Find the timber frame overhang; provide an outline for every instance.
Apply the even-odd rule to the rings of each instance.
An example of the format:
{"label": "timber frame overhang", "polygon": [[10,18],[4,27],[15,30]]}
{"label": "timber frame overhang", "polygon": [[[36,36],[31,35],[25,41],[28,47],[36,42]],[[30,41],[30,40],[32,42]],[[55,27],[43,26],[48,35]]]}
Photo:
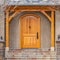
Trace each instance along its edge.
{"label": "timber frame overhang", "polygon": [[[7,7],[5,11],[6,15],[6,48],[10,47],[9,46],[9,24],[13,17],[14,18],[18,13],[26,11],[30,12],[35,11],[41,12],[42,14],[46,16],[51,23],[51,49],[54,50],[54,14],[55,10],[54,7],[48,6],[11,6]],[[49,11],[51,12],[51,16],[50,16],[45,12],[49,12]],[[12,14],[9,13],[13,12],[12,13]]]}
{"label": "timber frame overhang", "polygon": [[27,10],[33,11],[31,10],[35,11],[37,10],[38,11],[42,10],[46,11],[50,11],[48,10],[52,11],[53,10],[54,11],[55,10],[55,6],[7,6],[6,10],[4,11],[8,10],[13,11],[19,10],[17,11],[22,10],[22,11],[26,10],[29,11]]}

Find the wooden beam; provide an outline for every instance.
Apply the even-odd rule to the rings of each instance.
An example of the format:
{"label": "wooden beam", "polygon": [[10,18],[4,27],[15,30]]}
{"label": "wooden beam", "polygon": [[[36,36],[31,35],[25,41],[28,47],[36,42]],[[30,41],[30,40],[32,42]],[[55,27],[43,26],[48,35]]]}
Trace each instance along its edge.
{"label": "wooden beam", "polygon": [[10,11],[11,6],[7,6],[5,12]]}
{"label": "wooden beam", "polygon": [[[12,10],[17,11],[15,10],[22,11],[38,11],[42,10],[47,11],[54,11],[54,9],[52,7],[48,6],[11,6],[10,11],[14,11]],[[6,8],[6,10],[7,10],[7,9]]]}
{"label": "wooden beam", "polygon": [[51,22],[52,19],[51,18],[45,11],[39,11],[42,13],[47,17],[50,22]]}
{"label": "wooden beam", "polygon": [[8,24],[9,17],[9,13],[10,12],[6,11],[6,47],[9,47],[9,22]]}
{"label": "wooden beam", "polygon": [[19,12],[20,11],[17,11],[13,13],[9,18],[9,23],[11,21],[13,17],[17,15]]}
{"label": "wooden beam", "polygon": [[14,6],[12,10],[10,11],[13,11],[19,6]]}
{"label": "wooden beam", "polygon": [[54,42],[55,44],[54,39],[54,11],[52,11],[51,14],[52,21],[51,22],[51,47],[54,47]]}

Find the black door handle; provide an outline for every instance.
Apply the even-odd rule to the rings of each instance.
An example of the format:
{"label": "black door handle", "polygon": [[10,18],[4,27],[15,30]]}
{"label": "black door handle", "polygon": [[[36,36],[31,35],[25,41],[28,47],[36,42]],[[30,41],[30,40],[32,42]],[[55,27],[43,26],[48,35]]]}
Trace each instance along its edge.
{"label": "black door handle", "polygon": [[38,31],[37,33],[37,40],[38,38]]}

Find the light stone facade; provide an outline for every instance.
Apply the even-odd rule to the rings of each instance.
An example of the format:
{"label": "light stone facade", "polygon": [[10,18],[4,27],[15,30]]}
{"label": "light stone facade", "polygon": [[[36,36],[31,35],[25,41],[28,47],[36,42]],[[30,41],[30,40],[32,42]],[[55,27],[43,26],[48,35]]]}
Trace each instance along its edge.
{"label": "light stone facade", "polygon": [[0,60],[3,60],[4,58],[4,54],[6,53],[4,53],[5,41],[5,17],[4,12],[1,6],[0,8]]}
{"label": "light stone facade", "polygon": [[[10,51],[7,52],[1,51],[0,56],[0,60],[4,60],[3,57],[4,59],[4,55],[5,53],[5,57],[6,59],[7,60],[59,60],[60,58],[55,57],[57,56],[56,51],[57,53],[57,47],[60,48],[56,45],[58,44],[56,41],[60,41],[58,40],[58,36],[60,35],[60,10],[56,10],[55,13],[55,50],[54,52],[48,51],[47,52],[48,48],[50,51],[50,44],[49,46],[50,42],[50,23],[46,17],[40,13],[38,12],[33,12],[36,14],[40,15],[41,19],[41,50],[39,49],[19,49],[19,27],[18,23],[19,25],[19,16],[20,18],[21,14],[25,14],[25,12],[22,13],[16,16],[15,15],[15,19],[14,17],[13,20],[10,25],[10,27],[12,30],[13,31],[10,30],[9,46],[10,49],[11,47]],[[5,14],[4,10],[0,7],[0,39],[1,43],[0,41],[0,47],[1,49],[0,50],[4,48],[3,47],[5,48],[5,23],[6,25],[5,20]],[[18,49],[16,50],[12,50],[11,52],[11,49]],[[14,34],[11,32],[16,32]],[[48,42],[49,43],[44,43],[44,42]],[[18,25],[18,27],[16,26]],[[2,36],[2,40],[1,38]],[[1,54],[2,52],[2,56]]]}

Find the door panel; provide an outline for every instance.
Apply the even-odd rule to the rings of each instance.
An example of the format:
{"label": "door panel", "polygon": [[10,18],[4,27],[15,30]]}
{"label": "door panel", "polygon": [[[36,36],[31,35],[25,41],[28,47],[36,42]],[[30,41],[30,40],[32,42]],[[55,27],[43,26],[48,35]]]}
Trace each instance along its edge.
{"label": "door panel", "polygon": [[21,38],[21,48],[40,48],[40,17],[36,15],[32,14],[25,14],[27,15],[22,15],[24,16],[20,17],[21,23],[21,32],[20,30],[21,36],[20,34]]}

